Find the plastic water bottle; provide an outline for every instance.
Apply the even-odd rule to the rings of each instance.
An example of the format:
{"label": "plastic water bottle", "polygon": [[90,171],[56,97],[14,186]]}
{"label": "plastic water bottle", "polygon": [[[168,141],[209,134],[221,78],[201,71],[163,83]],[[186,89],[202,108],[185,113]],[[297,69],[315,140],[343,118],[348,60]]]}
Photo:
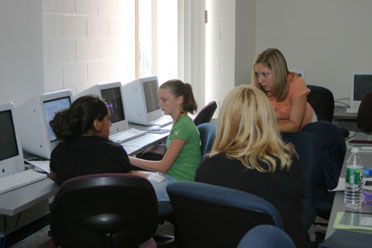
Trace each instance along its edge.
{"label": "plastic water bottle", "polygon": [[352,147],[351,151],[351,155],[347,161],[346,168],[346,173],[345,188],[344,201],[345,207],[353,209],[357,209],[361,207],[362,203],[363,180],[363,167],[362,162],[359,155],[359,147]]}

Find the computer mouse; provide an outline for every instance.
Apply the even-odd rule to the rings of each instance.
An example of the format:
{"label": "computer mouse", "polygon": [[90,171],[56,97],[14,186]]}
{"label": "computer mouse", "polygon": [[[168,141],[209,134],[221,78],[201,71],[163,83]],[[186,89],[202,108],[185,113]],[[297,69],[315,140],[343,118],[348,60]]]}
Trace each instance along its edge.
{"label": "computer mouse", "polygon": [[146,130],[151,131],[160,131],[161,129],[161,127],[159,126],[154,125],[154,126],[147,127],[149,128]]}

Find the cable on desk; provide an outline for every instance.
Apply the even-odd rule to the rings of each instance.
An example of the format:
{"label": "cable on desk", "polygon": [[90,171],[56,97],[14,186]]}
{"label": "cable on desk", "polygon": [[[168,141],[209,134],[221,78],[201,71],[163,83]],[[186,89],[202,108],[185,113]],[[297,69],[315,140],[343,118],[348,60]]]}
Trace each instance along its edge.
{"label": "cable on desk", "polygon": [[[17,220],[14,226],[10,228],[7,224],[7,221],[6,224],[6,229],[7,227],[10,231],[10,229],[14,229],[18,226],[20,219],[22,213],[19,213],[17,219]],[[4,216],[5,218],[7,217],[5,216]]]}
{"label": "cable on desk", "polygon": [[350,139],[356,136],[359,132],[360,131],[354,131],[354,134],[351,136],[347,138]]}

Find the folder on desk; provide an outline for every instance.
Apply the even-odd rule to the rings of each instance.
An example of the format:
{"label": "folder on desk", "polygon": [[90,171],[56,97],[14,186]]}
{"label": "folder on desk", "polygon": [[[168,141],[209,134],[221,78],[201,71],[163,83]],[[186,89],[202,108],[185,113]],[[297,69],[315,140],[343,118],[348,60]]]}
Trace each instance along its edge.
{"label": "folder on desk", "polygon": [[337,247],[338,248],[348,248],[352,247],[354,248],[371,247],[372,239],[372,234],[369,234],[356,232],[344,230],[336,230],[329,238],[318,245],[318,247],[323,248]]}
{"label": "folder on desk", "polygon": [[333,226],[333,228],[337,229],[356,230],[367,230],[371,232],[372,235],[372,214],[368,213],[352,212],[337,212],[337,213]]}

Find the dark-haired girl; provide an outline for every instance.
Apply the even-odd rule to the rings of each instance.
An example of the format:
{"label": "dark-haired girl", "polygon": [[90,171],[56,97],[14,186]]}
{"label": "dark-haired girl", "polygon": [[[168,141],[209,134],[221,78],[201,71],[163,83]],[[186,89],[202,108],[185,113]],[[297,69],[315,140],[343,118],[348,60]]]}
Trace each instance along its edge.
{"label": "dark-haired girl", "polygon": [[111,125],[110,118],[110,114],[105,103],[96,96],[82,96],[71,104],[70,108],[57,113],[50,124],[57,138],[61,141],[52,152],[50,164],[50,177],[59,184],[71,178],[89,174],[112,173],[131,173],[130,163],[126,152],[121,145],[108,140],[109,134],[109,129]]}

